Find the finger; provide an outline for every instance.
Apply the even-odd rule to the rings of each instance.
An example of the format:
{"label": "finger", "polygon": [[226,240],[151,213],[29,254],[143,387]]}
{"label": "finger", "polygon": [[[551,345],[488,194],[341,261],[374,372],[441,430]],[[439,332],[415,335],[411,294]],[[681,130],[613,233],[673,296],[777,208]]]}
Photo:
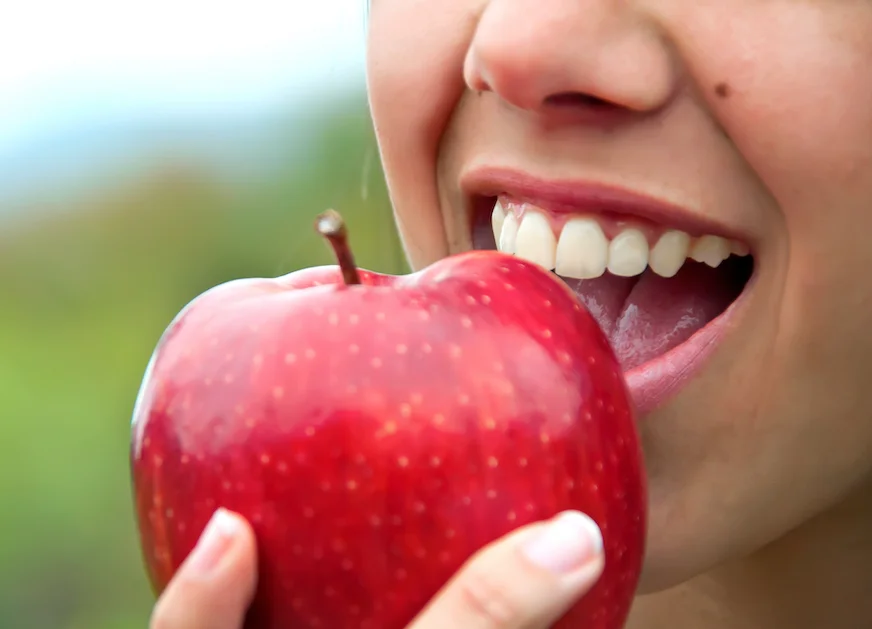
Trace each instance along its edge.
{"label": "finger", "polygon": [[577,512],[566,512],[549,521],[521,528],[477,553],[440,592],[408,629],[544,629],[560,618],[576,600],[591,588],[602,573],[604,562],[602,537],[598,527],[589,517]]}
{"label": "finger", "polygon": [[243,518],[220,508],[213,516],[192,552],[185,560],[155,606],[150,625],[150,629],[241,629],[246,612],[254,594],[256,582],[256,547],[253,531]]}

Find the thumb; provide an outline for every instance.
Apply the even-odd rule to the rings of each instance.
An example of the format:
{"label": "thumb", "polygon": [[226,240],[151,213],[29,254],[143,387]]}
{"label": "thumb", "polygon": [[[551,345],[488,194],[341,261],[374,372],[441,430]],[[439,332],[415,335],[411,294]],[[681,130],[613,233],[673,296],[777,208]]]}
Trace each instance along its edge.
{"label": "thumb", "polygon": [[253,531],[242,517],[223,509],[218,509],[204,530],[195,548],[185,560],[156,604],[151,618],[150,629],[241,629],[249,605],[253,597],[256,584],[256,545]]}
{"label": "thumb", "polygon": [[544,629],[558,620],[574,602],[594,585],[604,569],[603,540],[599,529],[591,518],[578,512],[565,512],[546,522],[524,527],[480,550],[441,591],[408,629],[443,629],[448,626],[469,629]]}

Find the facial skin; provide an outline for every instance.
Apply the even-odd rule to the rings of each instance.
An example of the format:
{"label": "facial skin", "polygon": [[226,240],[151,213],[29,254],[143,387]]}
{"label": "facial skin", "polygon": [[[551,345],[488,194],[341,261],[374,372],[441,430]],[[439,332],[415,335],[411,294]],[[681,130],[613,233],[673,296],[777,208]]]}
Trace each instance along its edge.
{"label": "facial skin", "polygon": [[[368,75],[372,111],[399,226],[413,267],[471,248],[462,176],[476,165],[507,166],[546,179],[583,179],[614,183],[670,200],[739,234],[752,247],[757,271],[749,303],[731,332],[701,372],[675,396],[640,421],[650,481],[651,517],[643,593],[670,591],[641,599],[632,627],[679,626],[684,618],[693,627],[861,627],[872,623],[868,558],[872,557],[872,519],[869,486],[872,475],[872,387],[865,371],[872,368],[872,245],[872,2],[865,0],[533,0],[374,0],[369,16]],[[585,96],[612,103],[607,116]]]}

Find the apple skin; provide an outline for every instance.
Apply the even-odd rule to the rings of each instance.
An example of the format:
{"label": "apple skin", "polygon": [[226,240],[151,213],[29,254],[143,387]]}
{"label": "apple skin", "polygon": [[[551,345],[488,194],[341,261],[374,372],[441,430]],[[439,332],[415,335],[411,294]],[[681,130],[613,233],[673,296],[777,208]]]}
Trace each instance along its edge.
{"label": "apple skin", "polygon": [[215,508],[226,507],[248,518],[259,544],[259,586],[245,624],[246,629],[403,629],[470,556],[485,545],[520,526],[574,508],[589,514],[603,530],[607,566],[598,584],[554,626],[558,629],[617,629],[625,623],[641,570],[646,526],[646,483],[633,410],[619,364],[597,323],[558,278],[523,260],[489,250],[451,256],[414,275],[395,277],[360,270],[361,285],[345,286],[338,267],[314,267],[275,279],[236,280],[209,290],[189,304],[167,328],[150,362],[134,409],[131,458],[136,511],[145,563],[155,592],[160,593],[193,547]]}

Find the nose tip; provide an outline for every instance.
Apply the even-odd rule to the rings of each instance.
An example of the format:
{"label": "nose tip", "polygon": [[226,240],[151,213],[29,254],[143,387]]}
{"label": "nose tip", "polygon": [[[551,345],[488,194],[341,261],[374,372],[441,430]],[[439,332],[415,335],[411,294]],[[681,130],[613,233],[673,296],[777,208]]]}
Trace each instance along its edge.
{"label": "nose tip", "polygon": [[491,92],[517,108],[542,113],[555,107],[588,108],[607,104],[613,108],[636,112],[653,111],[666,103],[675,90],[676,76],[670,52],[653,27],[622,9],[614,0],[512,0],[492,0],[481,16],[464,61],[464,78],[469,89],[480,92]]}

